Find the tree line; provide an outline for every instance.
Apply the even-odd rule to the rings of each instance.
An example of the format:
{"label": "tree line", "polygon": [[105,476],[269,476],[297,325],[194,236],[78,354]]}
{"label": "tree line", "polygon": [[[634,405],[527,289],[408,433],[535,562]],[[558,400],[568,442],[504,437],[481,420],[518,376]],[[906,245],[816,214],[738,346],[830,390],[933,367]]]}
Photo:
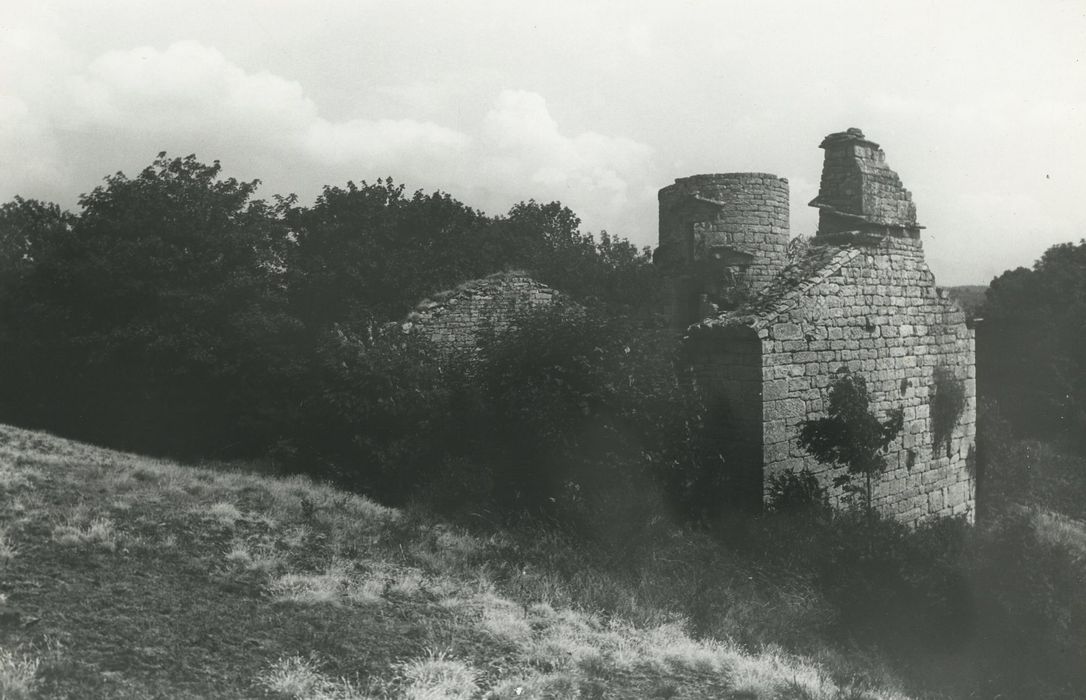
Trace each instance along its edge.
{"label": "tree line", "polygon": [[1020,434],[1045,439],[1054,439],[1086,453],[1086,239],[1076,243],[1064,243],[1049,248],[1031,268],[1021,267],[1005,272],[991,282],[979,313],[983,317],[977,328],[978,389],[1004,421]]}
{"label": "tree line", "polygon": [[[75,214],[49,203],[17,197],[0,208],[0,420],[123,449],[193,459],[255,458],[338,482],[388,502],[402,502],[424,490],[447,499],[458,493],[464,503],[505,503],[509,510],[583,508],[613,486],[632,492],[643,477],[680,500],[710,502],[711,491],[690,468],[691,430],[704,418],[675,369],[675,343],[654,317],[656,278],[649,253],[616,236],[582,232],[577,215],[559,203],[521,202],[502,215],[489,216],[441,192],[409,194],[392,180],[327,187],[310,207],[293,196],[257,197],[258,184],[224,176],[219,164],[161,154],[134,178],[118,172],[81,198]],[[470,367],[437,362],[427,346],[387,329],[428,294],[504,269],[524,269],[579,302],[527,322],[518,333],[489,337],[479,361]]]}
{"label": "tree line", "polygon": [[78,213],[66,212],[55,204],[17,197],[0,208],[0,420],[43,428],[116,447],[182,456],[244,457],[264,453],[313,402],[305,387],[317,383],[344,337],[371,339],[374,327],[399,319],[425,295],[491,272],[513,268],[532,270],[540,279],[586,299],[632,308],[641,306],[652,287],[649,254],[621,238],[583,233],[577,215],[559,203],[522,202],[503,215],[490,217],[441,192],[411,194],[390,179],[326,187],[312,206],[301,206],[296,196],[256,197],[259,181],[245,182],[224,176],[219,165],[161,154],[134,178],[119,172],[79,199]]}
{"label": "tree line", "polygon": [[[190,458],[261,458],[344,483],[387,500],[402,500],[427,483],[436,494],[481,493],[496,501],[530,507],[581,503],[621,484],[640,495],[661,494],[678,510],[703,515],[727,499],[728,436],[713,428],[713,407],[700,405],[683,373],[676,344],[654,317],[657,281],[649,253],[616,236],[582,232],[576,214],[559,203],[521,202],[502,215],[487,215],[441,192],[410,192],[391,180],[326,187],[311,206],[293,196],[257,197],[258,184],[224,176],[219,164],[161,154],[134,178],[119,172],[80,198],[76,214],[47,202],[17,197],[0,208],[0,420],[125,449]],[[1086,431],[1086,243],[1055,246],[1031,269],[1008,271],[989,287],[978,332],[979,390],[1019,432],[1075,441]],[[419,343],[381,331],[429,294],[496,271],[521,268],[579,301],[584,311],[557,310],[504,337],[490,337],[475,368],[440,366]]]}

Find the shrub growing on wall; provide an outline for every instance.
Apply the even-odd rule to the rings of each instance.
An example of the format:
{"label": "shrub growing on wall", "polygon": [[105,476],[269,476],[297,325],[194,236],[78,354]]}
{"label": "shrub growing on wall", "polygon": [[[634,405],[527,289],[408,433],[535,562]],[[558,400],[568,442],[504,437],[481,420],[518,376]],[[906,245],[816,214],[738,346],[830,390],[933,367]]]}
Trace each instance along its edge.
{"label": "shrub growing on wall", "polygon": [[[873,482],[886,468],[885,449],[901,430],[903,425],[903,413],[901,409],[892,409],[885,420],[881,421],[869,410],[870,398],[864,377],[847,373],[840,376],[830,388],[827,417],[803,421],[797,443],[824,464],[845,467],[847,472],[833,480],[836,486],[844,487],[847,494],[861,496],[864,508],[869,515],[873,514],[872,499]],[[863,485],[856,485],[852,479],[858,476],[863,478]]]}
{"label": "shrub growing on wall", "polygon": [[965,393],[963,383],[949,368],[941,366],[935,368],[929,406],[932,424],[933,444],[933,452],[937,452],[941,446],[945,446],[947,457],[951,455],[951,443],[953,432],[963,414],[965,407]]}

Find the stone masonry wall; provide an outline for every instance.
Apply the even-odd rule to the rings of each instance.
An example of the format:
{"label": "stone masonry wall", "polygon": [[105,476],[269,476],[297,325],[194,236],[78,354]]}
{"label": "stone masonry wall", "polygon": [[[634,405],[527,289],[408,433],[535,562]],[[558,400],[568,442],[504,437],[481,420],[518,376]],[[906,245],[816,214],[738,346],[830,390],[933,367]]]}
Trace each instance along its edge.
{"label": "stone masonry wall", "polygon": [[502,329],[507,327],[518,317],[537,309],[552,305],[564,298],[560,292],[536,281],[523,272],[505,272],[464,283],[455,289],[440,293],[419,303],[403,324],[403,332],[421,334],[443,352],[451,354],[471,354],[476,352],[480,335],[487,328]]}
{"label": "stone masonry wall", "polygon": [[684,327],[712,312],[715,306],[730,308],[740,299],[766,285],[785,264],[789,239],[789,197],[787,179],[764,173],[727,173],[699,175],[677,179],[674,184],[659,190],[660,246],[657,256],[671,287],[669,306],[676,327]]}
{"label": "stone masonry wall", "polygon": [[[874,499],[880,511],[912,524],[931,516],[962,515],[973,518],[975,502],[974,458],[976,401],[974,335],[961,310],[935,284],[923,258],[920,241],[885,236],[877,245],[844,250],[848,260],[810,288],[795,306],[772,319],[772,323],[758,331],[763,343],[762,356],[765,478],[787,469],[811,468],[828,487],[837,472],[817,463],[796,444],[799,425],[806,418],[824,415],[829,386],[842,369],[865,377],[872,399],[872,408],[881,418],[893,407],[904,409],[904,430],[889,449],[889,468],[875,488]],[[965,406],[946,443],[936,444],[931,408],[937,373],[959,382],[965,397]]]}
{"label": "stone masonry wall", "polygon": [[860,130],[855,128],[827,136],[819,147],[825,149],[825,154],[819,194],[810,204],[820,209],[818,234],[857,230],[875,231],[915,238],[920,230],[916,218],[916,209],[909,191],[904,188],[900,178],[886,163],[885,154],[879,145],[866,139]]}

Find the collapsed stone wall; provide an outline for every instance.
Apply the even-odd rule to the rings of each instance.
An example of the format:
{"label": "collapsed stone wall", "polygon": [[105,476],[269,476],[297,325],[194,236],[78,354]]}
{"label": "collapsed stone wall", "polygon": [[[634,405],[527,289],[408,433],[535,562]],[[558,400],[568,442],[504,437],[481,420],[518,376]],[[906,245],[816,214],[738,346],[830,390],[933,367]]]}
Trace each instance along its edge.
{"label": "collapsed stone wall", "polygon": [[537,281],[524,272],[514,271],[498,273],[480,279],[467,282],[454,289],[439,293],[419,303],[402,325],[402,330],[427,339],[441,352],[446,355],[475,353],[482,333],[489,329],[499,332],[507,328],[518,318],[535,310],[553,305],[566,298],[560,292]]}
{"label": "collapsed stone wall", "polygon": [[655,258],[666,280],[668,313],[675,327],[684,327],[718,310],[733,308],[752,293],[765,286],[785,265],[789,240],[789,192],[787,179],[764,173],[724,173],[698,175],[682,178],[659,191],[659,218],[660,243]]}

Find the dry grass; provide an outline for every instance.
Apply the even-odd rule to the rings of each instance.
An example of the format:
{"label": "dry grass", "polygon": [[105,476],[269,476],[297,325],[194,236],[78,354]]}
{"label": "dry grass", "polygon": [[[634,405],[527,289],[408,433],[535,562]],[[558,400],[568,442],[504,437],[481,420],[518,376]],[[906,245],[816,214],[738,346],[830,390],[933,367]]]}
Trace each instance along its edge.
{"label": "dry grass", "polygon": [[4,529],[0,527],[0,566],[12,560],[17,555],[17,550]]}
{"label": "dry grass", "polygon": [[[617,565],[592,563],[598,552],[578,557],[567,540],[547,531],[473,533],[413,512],[398,511],[305,479],[258,477],[238,471],[199,469],[90,447],[44,435],[0,426],[0,455],[15,465],[0,488],[19,484],[21,500],[0,501],[0,562],[5,562],[5,595],[22,620],[11,641],[30,649],[45,634],[65,640],[64,658],[43,658],[42,667],[8,653],[5,661],[40,697],[243,697],[255,692],[290,698],[413,698],[710,697],[899,698],[892,677],[873,689],[854,687],[809,659],[770,648],[751,653],[726,638],[692,637],[690,612],[676,603],[676,588],[696,572],[702,549],[678,542],[667,545],[682,562],[647,560],[627,566],[634,575],[616,576]],[[794,605],[783,594],[753,595],[731,606]],[[720,578],[720,589],[736,594],[736,583]],[[19,535],[16,555],[6,530]],[[732,612],[737,630],[745,618]],[[724,560],[712,572],[729,571]]]}
{"label": "dry grass", "polygon": [[277,600],[306,604],[328,604],[339,605],[347,600],[351,582],[345,563],[341,561],[334,561],[321,572],[313,574],[291,573],[281,576],[271,584],[270,590]]}
{"label": "dry grass", "polygon": [[1065,548],[1076,562],[1080,564],[1086,563],[1086,524],[1061,514],[1035,507],[1031,509],[1031,513],[1035,531],[1042,541]]}
{"label": "dry grass", "polygon": [[117,546],[117,534],[112,521],[104,517],[96,517],[82,524],[83,518],[78,516],[59,524],[53,529],[53,540],[63,545],[72,545],[79,546],[86,545],[98,547],[109,550],[115,550]]}
{"label": "dry grass", "polygon": [[405,681],[403,696],[406,700],[467,700],[475,696],[480,690],[477,682],[479,673],[467,663],[446,657],[444,653],[436,654],[432,652],[427,657],[410,661],[400,666],[400,671]]}
{"label": "dry grass", "polygon": [[233,527],[238,521],[243,519],[243,515],[237,507],[230,503],[226,502],[216,502],[205,508],[203,514],[208,518],[217,522],[226,527]]}
{"label": "dry grass", "polygon": [[258,677],[257,684],[276,696],[296,700],[363,700],[363,696],[345,679],[333,680],[319,670],[319,664],[316,659],[294,655],[280,659],[271,665],[268,670]]}
{"label": "dry grass", "polygon": [[228,561],[242,566],[249,570],[261,572],[269,575],[285,566],[284,560],[275,551],[273,546],[265,544],[258,546],[254,549],[250,544],[243,541],[235,541],[224,557]]}
{"label": "dry grass", "polygon": [[40,663],[36,658],[12,652],[0,646],[0,700],[19,700],[32,697],[32,692],[36,683],[36,677]]}

